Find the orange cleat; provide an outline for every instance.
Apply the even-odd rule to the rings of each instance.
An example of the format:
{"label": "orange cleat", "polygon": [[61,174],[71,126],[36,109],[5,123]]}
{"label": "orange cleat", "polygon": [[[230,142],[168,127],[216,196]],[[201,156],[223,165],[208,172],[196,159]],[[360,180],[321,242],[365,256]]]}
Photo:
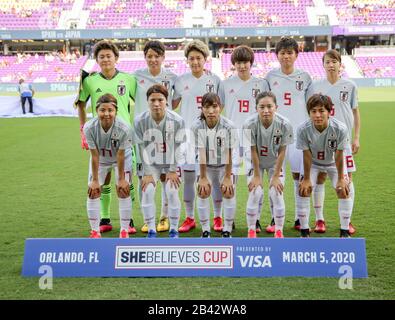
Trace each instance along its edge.
{"label": "orange cleat", "polygon": [[196,225],[195,220],[189,217],[187,217],[185,221],[182,224],[178,231],[181,233],[183,233],[188,232],[196,227]]}
{"label": "orange cleat", "polygon": [[222,218],[220,217],[215,217],[214,220],[214,225],[213,227],[214,231],[218,232],[222,232],[223,228],[222,222]]}

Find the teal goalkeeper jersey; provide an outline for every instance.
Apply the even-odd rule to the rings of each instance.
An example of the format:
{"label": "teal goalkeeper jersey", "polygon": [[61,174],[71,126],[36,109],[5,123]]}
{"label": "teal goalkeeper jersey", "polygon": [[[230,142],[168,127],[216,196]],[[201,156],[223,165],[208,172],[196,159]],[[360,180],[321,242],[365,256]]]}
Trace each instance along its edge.
{"label": "teal goalkeeper jersey", "polygon": [[112,94],[117,100],[118,108],[117,115],[128,123],[133,123],[130,114],[131,109],[130,100],[135,98],[137,82],[134,76],[117,70],[116,73],[112,79],[107,79],[100,73],[94,73],[84,77],[84,75],[81,76],[81,82],[78,100],[86,103],[91,98],[91,109],[93,116],[96,116],[96,103],[101,96],[108,93]]}

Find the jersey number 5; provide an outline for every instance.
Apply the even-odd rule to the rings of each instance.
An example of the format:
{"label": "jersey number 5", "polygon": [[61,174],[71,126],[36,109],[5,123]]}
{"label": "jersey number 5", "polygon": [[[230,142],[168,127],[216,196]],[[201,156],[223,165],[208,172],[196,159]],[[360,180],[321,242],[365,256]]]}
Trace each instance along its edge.
{"label": "jersey number 5", "polygon": [[285,92],[287,93],[284,93],[284,105],[286,106],[290,106],[292,103],[291,97],[291,93],[288,92],[289,93]]}

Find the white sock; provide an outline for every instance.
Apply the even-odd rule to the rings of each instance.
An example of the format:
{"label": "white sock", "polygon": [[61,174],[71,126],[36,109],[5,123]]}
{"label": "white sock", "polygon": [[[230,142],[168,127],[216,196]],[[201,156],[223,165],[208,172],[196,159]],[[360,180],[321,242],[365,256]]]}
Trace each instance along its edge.
{"label": "white sock", "polygon": [[195,179],[196,181],[195,171],[183,171],[184,177],[184,199],[186,214],[188,218],[194,219],[194,212],[195,190]]}
{"label": "white sock", "polygon": [[298,205],[298,198],[300,197],[299,194],[299,180],[293,180],[294,184],[294,189],[295,205],[295,221],[299,219],[298,217],[298,213],[297,209]]}
{"label": "white sock", "polygon": [[170,225],[170,230],[173,229],[177,231],[179,223],[181,207],[181,203],[179,198],[178,189],[175,189],[177,188],[171,186],[170,182],[167,182],[165,186],[166,196],[168,200],[168,210]]}
{"label": "white sock", "polygon": [[345,230],[349,230],[349,224],[351,219],[352,211],[352,201],[351,197],[346,199],[339,199],[338,201],[338,205],[339,215],[340,219],[341,229]]}
{"label": "white sock", "polygon": [[166,193],[166,182],[161,181],[162,192],[161,193],[161,217],[168,217],[168,199]]}
{"label": "white sock", "polygon": [[230,199],[223,198],[224,210],[224,222],[223,231],[233,232],[232,231],[232,226],[234,221],[236,209],[236,200],[234,196]]}
{"label": "white sock", "polygon": [[269,195],[271,200],[273,204],[273,215],[275,223],[275,231],[279,230],[283,231],[284,222],[285,218],[285,206],[283,194],[278,194],[274,188],[273,186],[269,191]]}
{"label": "white sock", "polygon": [[309,225],[310,205],[310,197],[300,197],[298,194],[297,205],[298,219],[299,219],[301,227],[301,229],[309,229]]}
{"label": "white sock", "polygon": [[100,196],[99,198],[93,199],[87,198],[87,212],[91,230],[96,230],[94,231],[100,232]]}
{"label": "white sock", "polygon": [[325,197],[325,185],[323,184],[316,184],[313,190],[313,195],[312,199],[313,201],[313,205],[316,217],[316,221],[320,220],[324,221],[323,210],[324,201]]}
{"label": "white sock", "polygon": [[351,210],[353,210],[354,203],[355,193],[354,183],[352,181],[349,185],[349,196],[352,202],[352,205]]}
{"label": "white sock", "polygon": [[132,207],[131,200],[130,196],[126,198],[118,198],[119,203],[119,207],[120,223],[121,230],[128,230],[130,220],[132,215],[131,214]]}
{"label": "white sock", "polygon": [[142,193],[141,182],[141,178],[138,178],[138,186],[139,202],[141,208],[142,198]]}
{"label": "white sock", "polygon": [[202,231],[204,232],[206,231],[210,231],[210,219],[209,221],[210,215],[210,205],[209,198],[203,199],[199,197],[197,199],[198,213],[200,222],[202,227]]}
{"label": "white sock", "polygon": [[258,205],[257,220],[260,220],[261,216],[261,214],[263,203],[264,202],[263,199],[263,194],[262,196],[259,200]]}
{"label": "white sock", "polygon": [[148,225],[148,229],[151,230],[156,231],[155,220],[155,213],[156,211],[154,195],[155,195],[155,189],[154,185],[151,183],[146,187],[146,191],[142,193],[142,204],[141,206],[144,217],[144,222]]}
{"label": "white sock", "polygon": [[256,222],[258,213],[259,201],[262,196],[263,198],[263,189],[259,185],[254,191],[250,192],[248,197],[247,204],[246,213],[247,219],[247,223],[249,230],[256,230]]}

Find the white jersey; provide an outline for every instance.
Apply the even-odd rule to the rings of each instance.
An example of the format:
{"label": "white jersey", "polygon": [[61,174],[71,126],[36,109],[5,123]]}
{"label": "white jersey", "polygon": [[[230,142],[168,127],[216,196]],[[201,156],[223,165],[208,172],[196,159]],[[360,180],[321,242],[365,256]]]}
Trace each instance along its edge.
{"label": "white jersey", "polygon": [[266,80],[268,81],[270,89],[276,96],[278,108],[277,112],[287,118],[291,123],[294,129],[295,130],[302,123],[308,119],[308,114],[306,109],[307,95],[306,93],[312,81],[310,76],[307,72],[297,69],[295,69],[293,73],[289,75],[283,73],[279,67],[270,71],[266,76]]}
{"label": "white jersey", "polygon": [[130,125],[118,117],[116,117],[112,126],[107,132],[104,131],[97,116],[85,123],[84,132],[89,149],[97,149],[99,152],[99,163],[107,165],[117,163],[117,154],[118,150],[125,150],[125,158],[132,152],[131,148],[135,141],[133,130]]}
{"label": "white jersey", "polygon": [[256,146],[259,159],[259,165],[261,169],[266,169],[274,167],[278,156],[278,151],[281,146],[286,146],[294,142],[293,128],[289,120],[279,114],[275,114],[271,125],[267,129],[263,126],[258,114],[256,114],[249,117],[243,125],[244,141],[247,145],[243,145],[246,147]]}
{"label": "white jersey", "polygon": [[177,75],[171,71],[164,68],[162,68],[160,74],[154,76],[150,73],[148,68],[144,68],[137,70],[132,74],[136,77],[137,83],[137,87],[135,99],[135,117],[144,111],[148,110],[148,105],[146,93],[151,86],[155,84],[160,84],[166,87],[168,91],[169,95],[167,100],[170,105],[172,100],[175,80]]}
{"label": "white jersey", "polygon": [[332,116],[345,124],[348,130],[349,138],[350,140],[352,137],[352,131],[354,124],[354,120],[353,109],[357,109],[358,105],[357,88],[355,83],[350,80],[346,79],[339,79],[335,84],[331,84],[327,79],[322,79],[314,81],[309,89],[308,94],[309,97],[314,94],[319,93],[324,95],[329,96],[333,104],[333,109],[331,113]]}
{"label": "white jersey", "polygon": [[219,95],[221,99],[221,102],[224,106],[225,116],[235,124],[237,128],[241,129],[244,123],[251,115],[256,113],[256,97],[260,92],[269,91],[269,87],[267,81],[253,76],[247,81],[241,80],[238,74],[223,81],[220,86]]}
{"label": "white jersey", "polygon": [[187,129],[191,128],[192,123],[201,117],[201,106],[202,98],[205,93],[211,92],[218,93],[221,80],[218,76],[206,70],[205,73],[198,79],[189,72],[178,77],[175,82],[175,86],[173,100],[182,99],[181,103],[180,114],[185,122],[185,126]]}
{"label": "white jersey", "polygon": [[301,150],[310,150],[312,154],[312,159],[313,165],[320,166],[335,166],[335,152],[338,150],[343,150],[348,143],[348,138],[347,129],[343,123],[333,118],[329,118],[329,123],[327,128],[322,132],[318,131],[311,120],[304,122],[297,130],[297,148]]}
{"label": "white jersey", "polygon": [[210,166],[222,166],[228,163],[226,150],[234,148],[238,145],[237,140],[237,133],[236,128],[232,121],[220,115],[220,119],[215,127],[210,129],[205,120],[196,120],[193,124],[191,129],[194,135],[196,146],[198,148],[206,148],[206,163]]}
{"label": "white jersey", "polygon": [[184,120],[176,113],[166,109],[165,116],[158,125],[152,118],[150,111],[147,110],[135,118],[135,127],[136,139],[139,146],[140,154],[144,172],[145,175],[152,175],[151,165],[157,168],[170,168],[170,171],[176,171],[180,161],[178,155],[181,143],[185,142],[185,130]]}

